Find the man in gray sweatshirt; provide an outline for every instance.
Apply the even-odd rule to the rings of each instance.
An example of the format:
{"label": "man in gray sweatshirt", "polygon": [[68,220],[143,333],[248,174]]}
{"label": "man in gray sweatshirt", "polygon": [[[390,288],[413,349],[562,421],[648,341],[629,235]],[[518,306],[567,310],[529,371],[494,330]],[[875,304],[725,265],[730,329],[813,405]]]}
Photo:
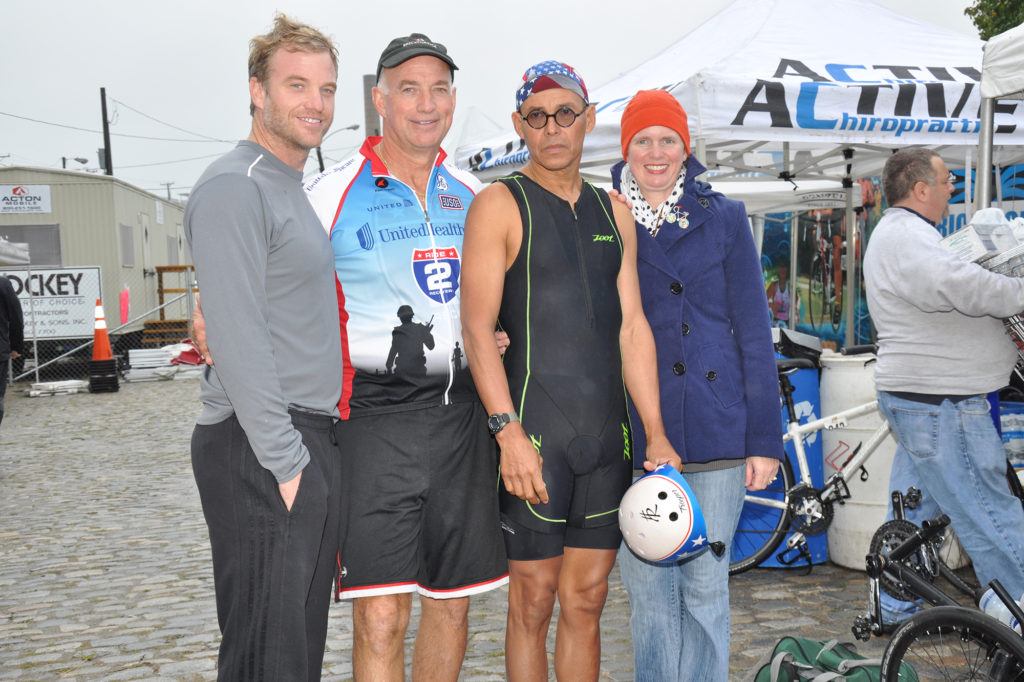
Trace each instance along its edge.
{"label": "man in gray sweatshirt", "polygon": [[249,137],[207,169],[191,194],[184,218],[206,313],[206,339],[217,364],[205,367],[200,396],[204,405],[192,437],[192,463],[211,540],[218,618],[222,636],[219,655],[219,680],[316,680],[320,678],[338,533],[340,468],[334,433],[341,388],[341,345],[330,243],[304,193],[301,174],[311,148],[319,145],[333,118],[338,55],[329,37],[278,14],[271,33],[252,39],[249,65],[252,125]]}
{"label": "man in gray sweatshirt", "polygon": [[[879,404],[898,442],[891,473],[890,489],[904,491],[912,485],[922,489],[922,505],[906,514],[915,524],[944,512],[952,519],[952,525],[973,562],[978,579],[985,583],[997,577],[1015,598],[1024,593],[1024,509],[1009,491],[1005,478],[1006,462],[1001,440],[993,424],[985,394],[1005,386],[1018,354],[1000,319],[1024,311],[1024,280],[995,274],[974,263],[963,261],[942,245],[936,226],[947,214],[952,188],[950,173],[941,158],[929,149],[912,148],[899,151],[886,162],[882,185],[890,206],[871,235],[863,263],[869,310],[878,334],[879,347],[876,377]],[[917,607],[883,596],[883,617],[890,622],[903,618]]]}

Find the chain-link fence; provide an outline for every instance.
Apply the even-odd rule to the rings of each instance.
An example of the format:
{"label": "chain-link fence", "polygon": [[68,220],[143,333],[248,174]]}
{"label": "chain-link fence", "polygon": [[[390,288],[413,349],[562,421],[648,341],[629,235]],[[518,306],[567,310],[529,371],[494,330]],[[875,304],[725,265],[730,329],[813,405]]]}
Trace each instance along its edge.
{"label": "chain-link fence", "polygon": [[126,274],[122,269],[119,282],[106,281],[100,267],[22,268],[0,268],[0,275],[9,279],[22,305],[24,320],[25,353],[2,368],[13,382],[32,383],[83,380],[88,377],[96,325],[96,301],[101,301],[114,358],[121,373],[128,370],[135,352],[177,343],[188,336],[188,323],[194,306],[195,276],[191,264],[140,268]]}

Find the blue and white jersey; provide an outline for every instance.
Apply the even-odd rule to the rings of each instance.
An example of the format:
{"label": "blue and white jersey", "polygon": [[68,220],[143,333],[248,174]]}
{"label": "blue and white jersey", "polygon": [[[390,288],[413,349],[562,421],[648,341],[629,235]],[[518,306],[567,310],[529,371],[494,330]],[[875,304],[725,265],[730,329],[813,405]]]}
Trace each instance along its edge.
{"label": "blue and white jersey", "polygon": [[344,369],[343,391],[339,407],[342,418],[365,411],[382,412],[412,409],[477,399],[464,355],[459,300],[462,246],[466,213],[481,184],[470,174],[445,164],[445,152],[440,152],[429,177],[425,210],[412,188],[390,175],[374,151],[381,137],[368,137],[359,152],[314,178],[306,187],[308,197],[329,236],[334,255]]}

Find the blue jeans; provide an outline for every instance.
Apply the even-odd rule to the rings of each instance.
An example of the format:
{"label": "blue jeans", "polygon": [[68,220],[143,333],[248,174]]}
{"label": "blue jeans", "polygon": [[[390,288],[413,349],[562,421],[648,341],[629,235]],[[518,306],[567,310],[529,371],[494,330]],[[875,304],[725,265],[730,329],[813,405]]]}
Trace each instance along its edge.
{"label": "blue jeans", "polygon": [[618,555],[620,569],[632,608],[631,625],[634,650],[635,680],[653,682],[699,680],[720,682],[728,679],[729,661],[729,597],[728,586],[729,548],[739,520],[744,497],[745,466],[738,466],[723,470],[683,474],[697,498],[706,522],[709,541],[722,541],[727,549],[721,558],[709,551],[688,562],[673,564],[655,564],[638,559],[623,542]]}
{"label": "blue jeans", "polygon": [[[973,562],[976,575],[982,584],[997,577],[1015,599],[1024,592],[1024,511],[1019,500],[1010,493],[1005,477],[1006,455],[990,414],[988,401],[981,395],[953,403],[947,399],[937,406],[908,400],[878,391],[879,406],[898,442],[890,477],[890,490],[905,492],[910,485],[922,490],[922,503],[914,510],[906,509],[906,518],[916,524],[945,512],[950,518],[952,527]],[[913,604],[896,600],[883,594],[882,603],[885,620],[897,620],[916,609]]]}

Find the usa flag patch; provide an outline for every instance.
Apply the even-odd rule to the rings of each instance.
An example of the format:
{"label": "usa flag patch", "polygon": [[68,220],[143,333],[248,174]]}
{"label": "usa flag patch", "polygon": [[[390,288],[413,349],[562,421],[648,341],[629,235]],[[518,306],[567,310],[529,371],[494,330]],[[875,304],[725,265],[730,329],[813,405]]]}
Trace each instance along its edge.
{"label": "usa flag patch", "polygon": [[460,197],[452,195],[440,194],[439,197],[441,207],[445,209],[462,211],[463,207]]}

